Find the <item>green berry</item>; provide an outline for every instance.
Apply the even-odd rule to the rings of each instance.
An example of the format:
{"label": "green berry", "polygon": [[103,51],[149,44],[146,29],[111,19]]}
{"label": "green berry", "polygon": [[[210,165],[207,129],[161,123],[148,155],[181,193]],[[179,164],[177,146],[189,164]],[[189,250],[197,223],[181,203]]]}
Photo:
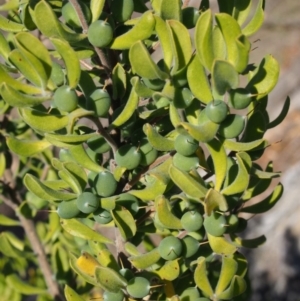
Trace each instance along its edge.
{"label": "green berry", "polygon": [[222,215],[218,213],[214,212],[209,216],[205,217],[204,221],[204,225],[205,229],[210,235],[215,236],[221,236],[225,233],[226,229],[226,218]]}
{"label": "green berry", "polygon": [[198,148],[200,143],[188,134],[180,134],[176,137],[175,142],[175,150],[179,153],[184,156],[189,156],[194,154]]}
{"label": "green berry", "polygon": [[87,100],[87,107],[89,110],[93,110],[98,117],[106,117],[107,114],[111,105],[111,98],[108,92],[102,89],[95,89],[90,95]]}
{"label": "green berry", "polygon": [[57,208],[57,212],[60,218],[67,219],[75,218],[80,212],[80,211],[77,205],[77,199],[73,199],[75,200],[67,201],[63,201],[59,204]]}
{"label": "green berry", "polygon": [[142,277],[135,277],[131,279],[130,280],[126,288],[129,295],[134,298],[143,298],[147,296],[149,294],[150,290],[150,283],[146,278]]}
{"label": "green berry", "polygon": [[220,123],[225,120],[226,117],[228,113],[228,107],[226,103],[224,101],[220,100],[213,100],[207,104],[206,110],[205,110],[208,117],[212,122],[216,123]]}
{"label": "green berry", "polygon": [[187,211],[181,218],[181,223],[184,229],[189,232],[193,232],[198,230],[202,227],[203,223],[203,218],[201,214],[196,211]]}
{"label": "green berry", "polygon": [[102,171],[95,177],[94,184],[95,192],[96,190],[97,194],[103,197],[107,197],[113,195],[115,192],[117,188],[117,182],[114,177],[113,174],[107,171]]}
{"label": "green berry", "polygon": [[96,47],[105,47],[109,45],[113,39],[113,30],[111,26],[108,22],[100,20],[97,20],[90,25],[88,29],[88,39],[91,44]]}
{"label": "green berry", "polygon": [[194,237],[187,235],[181,240],[182,242],[183,247],[182,256],[185,258],[189,258],[196,254],[199,249],[200,245],[199,243]]}
{"label": "green berry", "polygon": [[134,1],[132,0],[112,0],[110,8],[114,19],[115,21],[123,23],[124,22],[130,19],[132,14],[134,10]]}
{"label": "green berry", "polygon": [[111,149],[110,145],[108,144],[104,138],[105,137],[99,136],[101,137],[94,137],[87,140],[87,144],[90,149],[97,153],[101,154],[107,152]]}
{"label": "green berry", "polygon": [[167,236],[159,243],[158,250],[161,257],[166,260],[173,260],[177,258],[181,255],[183,247],[181,242],[180,239],[177,238],[173,236]]}
{"label": "green berry", "polygon": [[75,90],[70,88],[69,86],[63,85],[56,89],[53,96],[54,101],[54,105],[61,111],[66,112],[71,112],[77,108],[78,102],[78,98],[77,94]]}
{"label": "green berry", "polygon": [[56,85],[56,86],[60,86],[64,84],[65,79],[65,75],[61,66],[61,65],[56,62],[53,62],[52,65],[51,75],[50,76],[52,80]]}
{"label": "green berry", "polygon": [[78,209],[82,212],[87,214],[95,212],[98,209],[99,205],[99,199],[97,196],[90,192],[83,192],[83,193],[79,195],[76,202]]}
{"label": "green berry", "polygon": [[234,114],[229,114],[224,121],[220,124],[218,132],[221,136],[227,139],[230,139],[238,137],[243,131],[245,126],[245,119],[243,116]]}
{"label": "green berry", "polygon": [[119,195],[117,199],[116,200],[116,204],[120,205],[124,207],[128,210],[130,211],[133,216],[138,212],[139,208],[139,206],[138,199],[134,196],[128,193],[124,193],[120,195]]}
{"label": "green berry", "polygon": [[102,208],[98,208],[93,214],[93,216],[94,220],[100,224],[106,224],[112,221],[112,216],[110,212]]}
{"label": "green berry", "polygon": [[118,165],[125,168],[129,170],[131,170],[135,168],[140,164],[141,160],[142,157],[141,152],[137,147],[130,145],[123,145],[116,151],[115,156],[115,160],[117,164]]}
{"label": "green berry", "polygon": [[190,6],[188,7],[184,7],[186,8],[182,9],[182,23],[189,29],[194,28],[198,19],[200,15],[200,11],[195,8]]}
{"label": "green berry", "polygon": [[117,293],[106,291],[103,293],[103,301],[123,301],[124,297],[124,294],[121,289],[118,293]]}
{"label": "green berry", "polygon": [[236,88],[238,89],[233,89],[229,91],[229,105],[238,110],[247,108],[251,102],[253,98],[252,94],[246,89],[244,88]]}
{"label": "green berry", "polygon": [[196,155],[192,156],[184,156],[179,153],[176,153],[173,157],[173,162],[174,166],[184,171],[190,171],[190,170],[198,167],[199,165],[199,159]]}

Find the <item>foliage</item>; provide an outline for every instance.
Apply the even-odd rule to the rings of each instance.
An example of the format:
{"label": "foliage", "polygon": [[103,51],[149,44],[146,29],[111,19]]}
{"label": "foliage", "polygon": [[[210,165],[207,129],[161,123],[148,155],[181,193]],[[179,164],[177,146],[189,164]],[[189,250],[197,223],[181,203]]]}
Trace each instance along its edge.
{"label": "foliage", "polygon": [[280,176],[280,172],[274,172],[271,163],[264,169],[255,162],[270,144],[263,137],[267,130],[278,125],[286,116],[289,105],[288,97],[278,118],[270,122],[267,110],[268,95],[277,83],[280,68],[273,56],[267,54],[257,66],[249,58],[253,42],[252,35],[258,31],[264,20],[264,1],[260,0],[255,8],[251,0],[218,1],[219,12],[213,12],[208,1],[202,0],[197,8],[188,6],[188,1],[172,0],[93,0],[87,1],[31,0],[23,1],[11,0],[0,7],[7,15],[0,17],[0,48],[1,142],[0,165],[2,201],[14,210],[14,216],[0,215],[1,232],[0,237],[0,294],[3,301],[23,300],[25,295],[37,295],[38,301],[57,300],[79,301],[86,300],[159,300],[164,301],[247,300],[251,285],[247,278],[247,261],[240,248],[256,248],[266,240],[264,236],[246,240],[240,233],[248,226],[244,213],[259,214],[270,210],[280,198],[283,188],[279,183],[266,198],[253,205],[247,205],[250,200],[268,190],[272,179]]}

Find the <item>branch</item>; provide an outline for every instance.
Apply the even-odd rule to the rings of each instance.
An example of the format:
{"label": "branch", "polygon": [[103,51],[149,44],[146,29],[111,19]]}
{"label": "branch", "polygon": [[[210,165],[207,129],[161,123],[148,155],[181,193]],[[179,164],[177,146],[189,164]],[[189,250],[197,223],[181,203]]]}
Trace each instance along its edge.
{"label": "branch", "polygon": [[18,213],[18,207],[15,203],[21,203],[22,199],[17,191],[12,189],[8,184],[4,183],[4,191],[8,193],[9,197],[2,195],[2,198],[5,204],[14,210],[18,217],[34,252],[36,254],[39,265],[49,291],[49,292],[55,301],[64,301],[65,299],[60,291],[59,287],[57,283],[53,278],[53,273],[49,264],[47,258],[45,251],[36,231],[35,226],[32,220],[25,218],[22,214]]}
{"label": "branch", "polygon": [[[81,24],[82,25],[83,33],[87,33],[89,27],[82,10],[77,0],[69,0],[72,5],[74,8],[77,14]],[[100,48],[94,46],[94,49],[98,56],[102,65],[104,68],[107,74],[108,78],[110,78],[111,70],[111,65],[108,59],[104,53]]]}

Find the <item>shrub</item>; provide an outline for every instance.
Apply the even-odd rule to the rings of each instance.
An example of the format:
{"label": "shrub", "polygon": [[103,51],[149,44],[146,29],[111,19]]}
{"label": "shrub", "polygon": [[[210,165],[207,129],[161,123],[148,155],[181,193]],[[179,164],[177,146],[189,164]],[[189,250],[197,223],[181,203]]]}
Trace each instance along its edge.
{"label": "shrub", "polygon": [[[26,1],[17,8],[17,0],[2,6],[2,10],[7,9],[7,17],[1,17],[0,50],[1,139],[0,168],[2,201],[14,211],[13,215],[0,214],[1,233],[0,238],[0,293],[4,301],[23,300],[24,295],[37,295],[37,301],[58,300],[142,300],[248,300],[251,282],[247,278],[247,260],[240,250],[244,248],[256,248],[266,240],[264,235],[246,240],[239,233],[246,229],[247,221],[242,213],[261,214],[272,208],[280,198],[284,187],[279,183],[269,195],[254,205],[247,202],[268,190],[272,179],[281,175],[273,169],[271,161],[265,169],[255,162],[270,144],[264,137],[265,132],[281,123],[290,107],[288,97],[279,116],[270,122],[267,109],[268,95],[277,83],[280,68],[274,57],[266,55],[258,65],[251,63],[251,37],[262,26],[264,15],[264,1],[259,1],[255,10],[252,0],[218,1],[219,12],[213,12],[208,1],[202,0],[197,8],[186,6],[189,1],[169,0],[92,0],[79,3],[73,0],[63,6],[61,1]],[[21,11],[20,17],[14,13],[19,7]]]}

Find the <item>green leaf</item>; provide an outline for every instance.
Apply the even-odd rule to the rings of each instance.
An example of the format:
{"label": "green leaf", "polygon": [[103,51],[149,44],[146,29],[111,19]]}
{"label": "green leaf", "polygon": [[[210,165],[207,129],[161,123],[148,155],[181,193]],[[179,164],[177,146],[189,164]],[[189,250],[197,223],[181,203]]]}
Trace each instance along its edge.
{"label": "green leaf", "polygon": [[205,187],[190,175],[188,173],[181,170],[177,168],[173,165],[171,165],[169,169],[169,174],[173,182],[185,193],[194,199],[199,200],[204,199],[208,190],[206,187]]}
{"label": "green leaf", "polygon": [[216,139],[214,139],[206,143],[206,146],[209,151],[210,154],[213,161],[215,174],[215,187],[214,187],[216,191],[220,191],[221,188],[225,178],[227,169],[227,155],[225,150],[221,142],[220,142]]}
{"label": "green leaf", "polygon": [[68,85],[71,89],[75,89],[77,86],[79,82],[81,70],[79,60],[76,53],[73,49],[69,44],[68,42],[59,38],[50,38],[50,40],[62,58],[65,64],[66,68],[66,73],[68,81]]}
{"label": "green leaf", "polygon": [[156,248],[144,254],[140,254],[129,257],[128,259],[133,266],[138,269],[146,269],[157,262],[161,257],[158,251],[158,248]]}
{"label": "green leaf", "polygon": [[0,225],[5,226],[20,226],[20,222],[16,220],[10,218],[6,216],[7,215],[0,214]]}
{"label": "green leaf", "polygon": [[92,240],[97,241],[101,243],[107,243],[111,244],[113,242],[108,238],[106,237],[87,226],[81,222],[74,218],[71,219],[62,219],[61,218],[60,223],[63,229],[70,234],[76,237],[82,238],[86,240]]}
{"label": "green leaf", "polygon": [[244,239],[239,237],[234,234],[230,234],[230,236],[234,244],[238,247],[252,248],[256,248],[265,243],[266,241],[266,237],[263,235],[260,236],[252,239]]}
{"label": "green leaf", "polygon": [[25,26],[23,24],[17,23],[7,18],[2,15],[0,15],[0,26],[1,30],[5,31],[6,32],[15,32],[13,33],[20,32],[26,30]]}
{"label": "green leaf", "polygon": [[264,20],[264,0],[260,0],[258,4],[255,12],[252,18],[248,23],[242,30],[243,34],[247,36],[250,36],[257,32],[262,25]]}
{"label": "green leaf", "polygon": [[24,252],[19,250],[13,246],[9,239],[7,235],[8,232],[2,232],[0,235],[0,239],[1,247],[0,252],[5,256],[9,258],[21,258],[23,255],[24,257]]}
{"label": "green leaf", "polygon": [[29,63],[39,76],[40,80],[39,86],[45,89],[51,74],[52,62],[49,53],[47,49],[41,41],[33,35],[25,32],[22,32],[15,35],[15,42],[17,47]]}
{"label": "green leaf", "polygon": [[[173,74],[187,66],[191,58],[193,49],[192,48],[191,39],[189,33],[187,29],[181,22],[174,20],[167,20],[167,29],[169,30],[170,34],[174,61],[174,65],[172,69],[172,74]],[[164,3],[165,1],[161,1]]]}
{"label": "green leaf", "polygon": [[208,278],[207,275],[207,269],[205,259],[205,257],[199,257],[197,260],[197,266],[194,272],[194,279],[195,283],[200,290],[202,291],[205,296],[213,297],[213,295],[214,293]]}
{"label": "green leaf", "polygon": [[173,59],[173,53],[171,39],[171,33],[168,29],[166,22],[161,18],[160,17],[155,15],[155,31],[157,35],[162,48],[163,54],[163,59],[166,67],[166,71],[170,71],[172,65]]}
{"label": "green leaf", "polygon": [[160,195],[156,197],[155,202],[155,209],[159,220],[164,226],[165,227],[169,229],[183,229],[180,219],[175,216],[171,211],[170,209],[170,205],[168,201],[163,195]]}
{"label": "green leaf", "polygon": [[64,292],[65,296],[67,301],[83,301],[85,300],[81,298],[72,288],[67,285],[65,285]]}
{"label": "green leaf", "polygon": [[231,150],[237,152],[241,152],[250,151],[257,148],[258,149],[263,148],[267,145],[266,144],[267,141],[263,139],[259,139],[254,141],[248,142],[240,142],[227,139],[224,139],[222,142],[223,145],[226,149]]}
{"label": "green leaf", "polygon": [[117,49],[121,50],[128,49],[136,42],[140,40],[142,41],[146,39],[152,35],[155,25],[155,18],[152,12],[153,11],[148,10],[141,16],[139,20],[134,27],[122,35],[115,38],[111,45],[110,46],[111,49]]}
{"label": "green leaf", "polygon": [[195,32],[194,37],[196,50],[199,57],[201,63],[206,69],[211,70],[214,59],[213,45],[212,32],[212,11],[209,9],[200,15],[197,21],[195,28]]}
{"label": "green leaf", "polygon": [[23,109],[19,109],[20,114],[24,120],[28,125],[36,130],[44,132],[50,132],[59,130],[66,127],[68,125],[69,121],[69,116],[65,115],[57,115],[51,114],[47,112],[42,112],[34,109],[26,108],[21,108]]}
{"label": "green leaf", "polygon": [[137,227],[136,229],[136,224],[132,215],[127,209],[120,207],[122,206],[117,205],[111,212],[113,218],[115,223],[117,226],[123,239],[126,240],[134,236],[136,233]]}
{"label": "green leaf", "polygon": [[99,137],[99,134],[95,132],[92,133],[79,135],[77,134],[68,134],[64,135],[48,133],[45,134],[45,138],[50,141],[55,145],[55,141],[61,142],[69,144],[80,144],[87,141],[88,139],[96,137]]}
{"label": "green leaf", "polygon": [[[205,70],[198,57],[198,55],[194,55],[191,60],[187,68],[187,78],[189,86],[194,96],[201,101],[201,102],[206,104],[210,102],[213,98],[209,81],[208,80]],[[199,89],[199,86],[201,86],[201,89]]]}
{"label": "green leaf", "polygon": [[233,65],[229,62],[222,60],[215,60],[213,64],[212,71],[212,80],[213,92],[216,91],[218,96],[219,95],[224,95],[228,90],[237,88],[239,84],[239,76]]}
{"label": "green leaf", "polygon": [[7,145],[11,151],[20,156],[29,157],[30,157],[42,152],[52,145],[51,144],[51,143],[43,139],[44,140],[39,140],[33,141],[28,139],[20,140],[16,138],[10,136],[6,138],[6,141]]}
{"label": "green leaf", "polygon": [[11,274],[7,276],[6,276],[5,280],[6,284],[12,288],[16,291],[24,295],[33,295],[48,294],[48,290],[45,288],[41,288],[27,284],[27,282],[23,281],[20,277],[15,274]]}
{"label": "green leaf", "polygon": [[244,142],[248,142],[255,141],[259,139],[263,138],[264,135],[267,129],[267,126],[265,118],[262,112],[260,111],[257,111],[253,112],[249,117],[247,123],[246,128],[243,133],[243,136],[241,140]]}
{"label": "green leaf", "polygon": [[181,19],[181,5],[182,5],[180,0],[169,0],[167,1],[160,1],[160,9],[159,7],[160,16],[165,20],[171,20],[169,19],[180,21]]}
{"label": "green leaf", "polygon": [[162,136],[156,131],[154,127],[153,127],[148,123],[143,126],[143,130],[153,148],[160,151],[169,151],[174,150],[174,141],[169,139]]}
{"label": "green leaf", "polygon": [[287,97],[284,104],[282,109],[280,113],[277,117],[276,119],[275,119],[267,125],[268,129],[274,128],[275,127],[281,123],[284,120],[288,113],[290,105],[290,99],[291,98]]}
{"label": "green leaf", "polygon": [[42,94],[44,91],[42,89],[31,85],[25,84],[17,80],[12,77],[5,71],[4,67],[0,64],[0,81],[1,83],[5,83],[9,86],[15,87],[13,88],[27,94]]}
{"label": "green leaf", "polygon": [[192,137],[200,142],[208,142],[212,140],[216,134],[219,127],[219,125],[209,120],[208,120],[203,123],[199,125],[194,125],[184,122],[181,123],[181,127],[183,127]]}
{"label": "green leaf", "polygon": [[41,79],[37,71],[30,63],[22,53],[19,49],[15,49],[9,53],[8,58],[11,63],[24,75],[26,79],[35,85],[43,88],[43,86],[41,82]]}
{"label": "green leaf", "polygon": [[232,280],[228,289],[222,293],[218,295],[218,299],[219,298],[223,300],[233,300],[231,299],[241,294],[245,291],[247,286],[246,282],[242,277],[235,275],[232,279]]}
{"label": "green leaf", "polygon": [[232,258],[224,256],[222,256],[222,265],[219,278],[217,285],[215,289],[215,293],[217,296],[223,292],[227,287],[230,283],[232,279],[236,273],[238,268],[238,265],[236,261]]}
{"label": "green leaf", "polygon": [[176,260],[166,261],[165,263],[156,273],[158,274],[160,278],[168,281],[172,281],[179,277],[180,273],[180,268],[179,264],[178,259],[174,259]]}
{"label": "green leaf", "polygon": [[[130,81],[135,91],[138,95],[139,97],[148,98],[152,96],[155,92],[156,91],[152,90],[145,85],[137,76],[133,76]],[[149,111],[144,111],[141,113],[145,113]]]}
{"label": "green leaf", "polygon": [[221,211],[226,211],[228,210],[228,206],[225,197],[217,191],[211,188],[210,188],[207,193],[204,200],[205,204],[205,211],[207,215],[209,215],[217,208]]}
{"label": "green leaf", "polygon": [[230,255],[236,252],[237,248],[234,244],[226,240],[223,236],[217,237],[213,236],[208,233],[207,234],[209,244],[211,248],[215,253],[223,255]]}
{"label": "green leaf", "polygon": [[105,4],[105,0],[91,0],[90,4],[90,8],[92,15],[92,23],[99,19],[100,16],[103,10],[104,4]]}
{"label": "green leaf", "polygon": [[81,186],[77,179],[67,170],[65,169],[63,170],[59,170],[58,172],[58,176],[67,183],[73,192],[77,194],[81,194],[82,192],[83,191]]}
{"label": "green leaf", "polygon": [[135,91],[134,87],[132,87],[131,92],[125,105],[125,106],[122,111],[110,125],[109,128],[118,127],[122,126],[125,122],[129,120],[130,118],[134,113],[138,105],[139,97],[137,93]]}
{"label": "green leaf", "polygon": [[249,182],[249,167],[252,167],[248,165],[251,164],[251,160],[248,154],[243,152],[236,154],[237,161],[238,167],[238,173],[236,177],[233,182],[228,185],[228,186],[223,188],[222,193],[222,194],[227,195],[231,195],[239,193],[245,191],[248,186]]}
{"label": "green leaf", "polygon": [[260,214],[270,210],[277,202],[281,197],[283,193],[283,186],[280,182],[275,188],[273,192],[268,196],[264,199],[258,203],[245,207],[242,208],[241,211],[242,212],[257,214]]}
{"label": "green leaf", "polygon": [[111,292],[117,293],[118,292],[122,289],[126,287],[127,283],[126,279],[112,269],[105,267],[98,266],[95,271],[95,275],[97,283],[105,290]]}
{"label": "green leaf", "polygon": [[52,98],[50,93],[46,93],[41,95],[31,95],[25,94],[16,90],[13,86],[9,85],[5,82],[0,86],[0,92],[4,101],[8,103],[10,106],[15,107],[28,107],[38,105]]}
{"label": "green leaf", "polygon": [[[87,282],[93,285],[94,286],[98,287],[100,286],[97,282],[95,278],[94,274],[88,273],[80,269],[77,264],[77,259],[74,254],[70,253],[69,252],[70,261],[69,261],[71,268]],[[85,269],[86,267],[85,271],[88,268],[93,270],[93,273],[96,266],[96,264],[92,262],[91,263],[87,263]],[[84,256],[84,254],[81,255]]]}
{"label": "green leaf", "polygon": [[122,65],[119,63],[117,63],[114,68],[112,72],[113,92],[113,99],[122,99],[126,91],[127,87],[127,81],[126,72]]}
{"label": "green leaf", "polygon": [[82,189],[83,190],[86,186],[88,180],[87,175],[84,169],[80,166],[74,162],[70,161],[63,163],[63,167],[67,170],[76,178],[80,185]]}
{"label": "green leaf", "polygon": [[84,168],[88,169],[88,170],[96,172],[100,172],[105,170],[104,168],[93,161],[86,152],[84,147],[83,144],[78,144],[80,145],[73,146],[69,148],[70,154],[75,161]]}
{"label": "green leaf", "polygon": [[86,35],[76,33],[72,31],[67,27],[62,24],[58,19],[55,13],[48,2],[44,1],[39,1],[35,6],[34,13],[34,17],[36,25],[43,35],[49,38],[52,37],[59,37],[71,43],[76,43],[81,41],[86,38]]}
{"label": "green leaf", "polygon": [[175,128],[181,124],[182,120],[181,115],[180,117],[179,109],[176,108],[174,104],[174,102],[171,102],[169,106],[169,112],[170,120],[172,124],[174,127]]}
{"label": "green leaf", "polygon": [[54,201],[59,200],[64,200],[66,201],[74,199],[78,196],[76,194],[65,192],[55,190],[48,187],[36,177],[30,174],[26,174],[24,178],[24,183],[27,188],[27,189],[40,198],[44,200]]}
{"label": "green leaf", "polygon": [[272,55],[267,55],[261,62],[259,66],[251,73],[251,77],[249,82],[245,88],[250,90],[252,94],[257,94],[256,99],[258,100],[262,98],[270,92],[275,86],[278,80],[279,76],[279,65]]}
{"label": "green leaf", "polygon": [[150,55],[146,47],[142,41],[137,41],[137,42],[133,44],[130,48],[129,53],[129,59],[132,67],[132,71],[142,77],[149,79],[166,79],[168,75],[165,72],[161,71],[159,67],[155,64]]}
{"label": "green leaf", "polygon": [[0,56],[7,62],[8,62],[8,58],[9,54],[11,51],[10,45],[9,44],[7,40],[3,34],[4,33],[0,33]]}
{"label": "green leaf", "polygon": [[212,36],[213,34],[213,44],[214,58],[217,59],[222,60],[226,60],[227,54],[227,50],[224,38],[221,31],[220,27],[217,24],[213,29]]}
{"label": "green leaf", "polygon": [[273,172],[263,171],[256,168],[252,167],[251,172],[251,176],[258,177],[256,178],[263,179],[270,179],[280,177],[281,173],[282,172]]}
{"label": "green leaf", "polygon": [[245,0],[243,1],[235,1],[233,11],[232,16],[236,19],[240,26],[242,26],[249,16],[249,15],[251,11],[251,6],[253,2],[250,0]]}

